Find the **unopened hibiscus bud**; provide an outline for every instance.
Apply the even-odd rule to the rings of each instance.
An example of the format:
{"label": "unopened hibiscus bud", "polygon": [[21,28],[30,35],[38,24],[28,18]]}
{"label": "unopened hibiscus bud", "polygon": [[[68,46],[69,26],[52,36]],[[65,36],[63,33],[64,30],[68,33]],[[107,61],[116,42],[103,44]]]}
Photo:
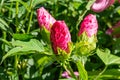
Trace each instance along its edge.
{"label": "unopened hibiscus bud", "polygon": [[66,54],[69,54],[70,53],[70,49],[71,37],[69,30],[67,26],[64,21],[56,21],[53,25],[51,29],[50,40],[51,38],[52,47],[55,54],[62,54],[58,52],[60,51],[58,51],[59,49],[63,51],[65,51]]}
{"label": "unopened hibiscus bud", "polygon": [[37,9],[37,18],[40,28],[44,28],[43,27],[49,31],[50,31],[51,27],[54,23],[56,20],[43,8],[45,7],[40,7],[42,8]]}
{"label": "unopened hibiscus bud", "polygon": [[114,3],[114,0],[96,0],[95,2],[91,7],[91,9],[95,12],[101,12],[108,8],[110,6]]}
{"label": "unopened hibiscus bud", "polygon": [[37,9],[37,19],[40,27],[42,38],[45,42],[50,43],[50,31],[52,26],[55,22],[56,20],[43,8],[45,7],[40,7],[42,8]]}
{"label": "unopened hibiscus bud", "polygon": [[115,38],[120,38],[120,21],[118,22],[111,28],[107,29],[106,34],[113,36]]}
{"label": "unopened hibiscus bud", "polygon": [[96,44],[97,40],[96,33],[97,33],[98,25],[97,20],[95,15],[91,14],[90,14],[86,16],[82,22],[80,26],[80,30],[78,34],[79,38],[78,44],[77,42],[76,44],[76,48],[77,50],[75,51],[79,51],[76,53],[81,53],[81,55],[86,55],[90,53],[90,52],[96,48]]}
{"label": "unopened hibiscus bud", "polygon": [[90,14],[88,15],[84,18],[84,19],[81,24],[80,30],[78,34],[78,36],[79,36],[85,32],[86,33],[88,37],[92,37],[90,36],[96,35],[98,27],[98,25],[97,20],[95,15]]}

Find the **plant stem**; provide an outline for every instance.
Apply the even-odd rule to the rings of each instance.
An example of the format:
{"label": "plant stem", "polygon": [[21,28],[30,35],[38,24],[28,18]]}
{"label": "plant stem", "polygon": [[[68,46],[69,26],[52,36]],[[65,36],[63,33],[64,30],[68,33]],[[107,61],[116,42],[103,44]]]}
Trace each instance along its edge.
{"label": "plant stem", "polygon": [[98,80],[98,79],[106,70],[108,66],[106,65],[105,67],[98,75],[94,80]]}
{"label": "plant stem", "polygon": [[81,56],[81,60],[83,67],[84,67],[87,60],[87,56]]}
{"label": "plant stem", "polygon": [[71,67],[69,62],[67,63],[65,64],[67,65],[63,65],[64,68],[68,73],[69,74],[76,80],[78,80],[73,71]]}
{"label": "plant stem", "polygon": [[[3,31],[3,39],[7,40],[6,39],[6,33],[7,32]],[[3,55],[5,55],[5,43],[3,43]],[[4,62],[4,67],[6,67],[6,59]]]}
{"label": "plant stem", "polygon": [[14,67],[17,71],[18,59],[17,54],[16,56],[15,54],[15,60]]}
{"label": "plant stem", "polygon": [[78,26],[83,19],[84,16],[89,9],[90,11],[90,8],[95,1],[96,0],[90,0],[87,4],[85,10],[83,10],[83,11],[79,16],[78,20],[76,24],[76,29],[78,32]]}
{"label": "plant stem", "polygon": [[[10,9],[9,11],[8,15],[9,13],[8,18],[13,18],[11,17],[12,15],[12,11]],[[14,7],[13,6],[13,2],[10,3],[10,8]],[[9,21],[9,23],[10,23],[10,22]]]}
{"label": "plant stem", "polygon": [[81,15],[80,15],[76,24],[76,30],[78,30],[78,26],[83,19],[84,15],[86,14],[87,10],[84,10]]}
{"label": "plant stem", "polygon": [[33,15],[33,12],[31,12],[30,17],[29,23],[27,31],[28,34],[30,31],[30,27]]}
{"label": "plant stem", "polygon": [[19,3],[20,2],[16,1],[16,22],[15,20],[16,26],[16,32],[20,31],[19,30],[18,24],[19,26],[18,21],[18,11]]}
{"label": "plant stem", "polygon": [[30,12],[31,12],[30,17],[29,23],[28,26],[27,33],[29,33],[30,29],[30,24],[32,20],[33,12],[31,11],[32,7],[32,1],[34,0],[30,0],[29,11],[28,10],[24,20],[22,24],[22,28],[23,26],[27,20],[28,17]]}
{"label": "plant stem", "polygon": [[59,78],[57,79],[60,79],[62,74],[62,67],[60,67],[60,68]]}
{"label": "plant stem", "polygon": [[32,9],[32,1],[34,0],[30,0],[29,10],[30,10],[29,12],[28,10],[24,23],[22,24],[24,24],[30,12],[31,11],[29,22],[27,32],[28,34],[30,30],[30,26],[32,19],[33,14]]}
{"label": "plant stem", "polygon": [[84,67],[81,61],[78,60],[76,63],[78,71],[79,71],[79,76],[80,80],[88,80],[88,76],[87,72]]}

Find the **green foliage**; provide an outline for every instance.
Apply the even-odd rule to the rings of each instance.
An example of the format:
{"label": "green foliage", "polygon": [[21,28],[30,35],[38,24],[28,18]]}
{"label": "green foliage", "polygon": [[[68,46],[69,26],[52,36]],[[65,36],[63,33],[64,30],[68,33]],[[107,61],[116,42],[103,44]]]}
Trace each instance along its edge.
{"label": "green foliage", "polygon": [[[0,68],[0,80],[77,80],[74,78],[76,78],[73,71],[78,71],[79,73],[79,80],[112,80],[110,79],[116,80],[120,79],[120,38],[114,38],[111,34],[111,36],[106,34],[105,31],[109,28],[110,28],[116,23],[120,20],[120,3],[118,3],[118,0],[111,6],[102,12],[98,13],[93,12],[90,8],[94,0],[0,0],[0,63],[1,61]],[[71,47],[70,45],[71,51],[69,55],[60,49],[59,48],[59,53],[63,53],[58,55],[60,56],[59,57],[54,54],[54,53],[51,46],[50,39],[50,33],[44,30],[40,31],[39,26],[37,20],[36,10],[40,7],[42,7],[43,6],[51,15],[57,20],[65,20],[66,23],[70,30],[72,40],[73,44]],[[96,36],[89,39],[84,36],[80,39],[78,39],[78,32],[80,23],[85,16],[85,15],[90,14],[90,13],[95,14],[97,18],[99,27],[97,37]],[[69,74],[71,78],[67,79],[61,77],[62,72],[66,70]],[[112,34],[119,34],[120,30],[120,28],[116,28],[114,33]],[[59,58],[60,64],[58,64],[57,59]],[[60,63],[64,61],[64,70],[63,68],[63,64]],[[84,54],[85,51],[85,56],[77,54]],[[85,43],[91,43],[89,44],[85,45],[87,44]]]}
{"label": "green foliage", "polygon": [[6,53],[7,54],[3,56],[2,61],[6,59],[7,57],[17,55],[25,55],[29,53],[33,53],[38,52],[39,53],[44,52],[44,48],[42,44],[37,40],[33,39],[32,38],[29,42],[15,41],[12,42],[12,45],[15,46],[15,47],[11,49],[11,50]]}
{"label": "green foliage", "polygon": [[76,41],[75,47],[76,45],[76,49],[75,49],[77,54],[80,55],[86,56],[85,55],[87,56],[92,54],[91,53],[94,49],[95,51],[97,39],[95,35],[93,35],[93,36],[89,38],[90,37],[87,37],[86,33],[83,33],[82,35],[78,37],[79,39],[77,43]]}
{"label": "green foliage", "polygon": [[97,49],[97,54],[104,63],[106,65],[119,64],[120,64],[120,57],[114,55],[110,53],[109,49],[106,49],[103,51],[99,49]]}
{"label": "green foliage", "polygon": [[13,38],[16,40],[26,41],[32,39],[34,37],[32,35],[28,34],[13,34]]}
{"label": "green foliage", "polygon": [[0,29],[4,30],[4,31],[9,33],[12,34],[14,32],[12,30],[5,21],[1,18],[0,19]]}
{"label": "green foliage", "polygon": [[88,80],[88,76],[87,72],[84,68],[84,67],[80,61],[76,62],[78,69],[78,70],[80,74],[79,73],[80,79],[84,80]]}

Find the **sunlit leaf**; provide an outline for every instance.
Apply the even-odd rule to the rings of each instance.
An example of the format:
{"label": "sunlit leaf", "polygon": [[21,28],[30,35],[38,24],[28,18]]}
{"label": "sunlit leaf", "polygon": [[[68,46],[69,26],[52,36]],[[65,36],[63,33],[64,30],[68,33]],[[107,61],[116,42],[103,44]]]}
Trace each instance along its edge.
{"label": "sunlit leaf", "polygon": [[13,46],[17,46],[9,51],[8,52],[7,54],[3,56],[2,61],[6,59],[7,57],[17,55],[27,55],[29,53],[34,53],[38,52],[39,53],[44,52],[44,48],[42,44],[37,40],[35,39],[31,39],[31,40],[27,42],[19,41],[15,41],[11,44],[13,44]]}
{"label": "sunlit leaf", "polygon": [[109,49],[101,50],[102,49],[97,49],[97,54],[104,63],[106,65],[116,64],[120,64],[120,57],[119,57],[115,55],[111,54]]}

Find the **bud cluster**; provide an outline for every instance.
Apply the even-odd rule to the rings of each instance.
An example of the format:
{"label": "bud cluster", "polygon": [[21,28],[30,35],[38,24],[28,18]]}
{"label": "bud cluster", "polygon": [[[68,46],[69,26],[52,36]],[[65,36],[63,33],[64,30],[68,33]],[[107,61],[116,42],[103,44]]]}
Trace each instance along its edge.
{"label": "bud cluster", "polygon": [[[72,45],[71,36],[68,28],[65,22],[66,21],[60,20],[56,20],[42,7],[37,10],[37,14],[38,22],[40,26],[40,28],[44,28],[44,29],[48,30],[48,31],[50,35],[51,36],[49,36],[53,51],[56,55],[60,54],[61,55],[65,55],[65,56],[71,53],[72,49]],[[81,38],[78,42],[75,47],[76,47],[76,52],[80,54],[84,55],[89,53],[96,48],[96,44],[97,40],[96,37],[98,26],[97,20],[95,15],[91,14],[90,14],[86,16],[82,22],[80,26],[80,31],[79,29],[78,37]]]}

